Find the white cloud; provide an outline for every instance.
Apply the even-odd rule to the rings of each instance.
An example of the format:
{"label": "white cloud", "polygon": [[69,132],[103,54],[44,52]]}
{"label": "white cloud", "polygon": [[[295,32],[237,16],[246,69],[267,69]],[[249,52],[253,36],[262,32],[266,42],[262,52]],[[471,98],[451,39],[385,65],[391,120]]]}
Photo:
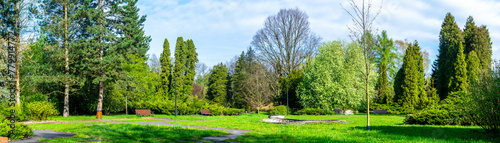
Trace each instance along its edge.
{"label": "white cloud", "polygon": [[[282,8],[298,8],[309,15],[310,27],[312,31],[322,37],[324,41],[343,39],[349,40],[347,26],[352,24],[351,19],[342,8],[339,1],[323,0],[300,1],[290,0],[256,0],[252,1],[234,0],[194,0],[178,6],[179,1],[162,1],[151,0],[139,2],[140,14],[148,14],[145,26],[146,34],[151,35],[152,39],[150,51],[147,53],[160,55],[164,38],[169,38],[171,53],[174,53],[175,43],[178,36],[182,36],[186,39],[194,39],[200,61],[205,63],[209,66],[222,62],[224,63],[239,54],[249,46],[253,36],[258,29],[262,28],[266,17],[277,13]],[[393,0],[384,2],[381,15],[377,19],[374,26],[380,30],[387,30],[390,37],[396,40],[402,40],[407,39],[411,42],[418,40],[422,48],[429,52],[431,60],[434,60],[437,53],[439,33],[445,14],[449,11],[454,15],[459,26],[463,28],[467,17],[472,14],[477,25],[487,25],[490,32],[493,44],[493,58],[500,59],[500,44],[494,42],[500,42],[500,2],[489,0],[464,0],[454,1],[446,0],[434,1],[412,0]],[[349,9],[347,1],[342,1],[342,5]],[[379,1],[374,1],[374,8],[379,7]]]}

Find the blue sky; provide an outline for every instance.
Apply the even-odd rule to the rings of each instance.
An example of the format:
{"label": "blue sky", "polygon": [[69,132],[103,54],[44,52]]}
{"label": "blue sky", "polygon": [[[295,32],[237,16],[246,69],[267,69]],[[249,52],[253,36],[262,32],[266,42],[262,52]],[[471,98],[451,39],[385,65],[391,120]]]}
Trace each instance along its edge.
{"label": "blue sky", "polygon": [[[348,7],[347,1],[341,0],[210,0],[139,0],[140,15],[147,15],[145,26],[146,35],[150,35],[152,39],[148,53],[159,56],[163,49],[162,44],[166,37],[170,43],[171,53],[174,53],[175,44],[177,37],[181,36],[185,39],[193,39],[196,46],[199,60],[210,67],[221,62],[225,63],[248,48],[255,33],[263,27],[265,19],[269,16],[277,14],[281,8],[298,8],[308,14],[311,30],[322,37],[322,42],[337,40],[350,40],[347,26],[352,24],[351,17],[341,8],[341,4]],[[389,37],[395,40],[407,40],[411,42],[417,40],[423,50],[429,52],[430,60],[434,61],[438,51],[440,27],[447,12],[451,12],[460,28],[463,29],[468,16],[473,15],[476,25],[484,25],[488,27],[493,45],[493,59],[500,59],[500,1],[487,0],[386,0],[382,4],[381,14],[374,23],[374,28],[379,30],[386,30]],[[380,5],[380,1],[372,0],[375,5]]]}

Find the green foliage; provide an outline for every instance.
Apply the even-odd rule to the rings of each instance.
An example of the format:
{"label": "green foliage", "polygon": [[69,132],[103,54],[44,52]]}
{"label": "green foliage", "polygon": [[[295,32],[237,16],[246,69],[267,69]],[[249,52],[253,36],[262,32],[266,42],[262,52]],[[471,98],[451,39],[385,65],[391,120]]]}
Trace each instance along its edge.
{"label": "green foliage", "polygon": [[469,109],[464,105],[465,101],[469,98],[470,94],[462,91],[458,92],[454,92],[449,94],[448,98],[442,101],[438,104],[434,104],[414,114],[410,114],[406,116],[404,122],[408,124],[434,125],[471,125],[471,121],[465,112]]}
{"label": "green foliage", "polygon": [[244,109],[229,108],[226,108],[226,110],[224,112],[225,115],[239,115],[243,113],[244,111]]}
{"label": "green foliage", "polygon": [[[352,43],[348,44],[338,41],[334,41],[332,42],[328,42],[320,46],[318,55],[314,59],[306,71],[298,88],[300,102],[304,108],[317,108],[329,110],[332,110],[337,107],[340,108],[350,108],[359,109],[363,107],[366,100],[364,87],[366,80],[362,78],[364,73],[352,71],[364,71],[363,56],[359,45]],[[369,88],[370,95],[373,95],[374,85],[376,78],[376,73],[372,71],[370,75]]]}
{"label": "green foliage", "polygon": [[193,90],[194,78],[196,74],[195,69],[196,71],[196,64],[198,61],[196,50],[193,40],[189,39],[186,42],[186,47],[185,52],[186,56],[185,68],[184,84],[182,92],[185,95],[192,95]]}
{"label": "green foliage", "polygon": [[404,108],[408,110],[422,109],[427,105],[428,101],[427,94],[425,90],[425,81],[423,65],[423,58],[417,40],[413,44],[409,44],[404,56],[402,68],[397,72],[394,87],[395,94],[394,98],[394,102]]}
{"label": "green foliage", "polygon": [[297,109],[302,109],[302,105],[300,103],[299,98],[297,92],[298,87],[300,84],[305,73],[301,70],[294,70],[287,76],[289,77],[281,77],[279,81],[280,92],[279,96],[275,97],[278,99],[276,99],[279,105],[287,105],[287,95],[288,97],[288,105],[290,108]]}
{"label": "green foliage", "polygon": [[477,82],[473,82],[470,89],[471,94],[469,99],[466,103],[467,107],[470,109],[468,113],[469,116],[475,124],[480,126],[487,131],[495,133],[500,133],[500,86],[500,64],[495,62],[493,69],[489,72],[482,74],[480,78]]}
{"label": "green foliage", "polygon": [[301,115],[335,115],[335,112],[329,110],[314,108],[306,108],[301,110],[300,110],[296,112],[296,114]]}
{"label": "green foliage", "polygon": [[33,135],[33,133],[30,128],[26,125],[22,123],[15,123],[15,132],[14,134],[10,134],[9,132],[11,129],[10,124],[10,120],[6,119],[4,116],[0,115],[0,137],[9,137],[10,140],[13,140],[25,138],[29,136]]}
{"label": "green foliage", "polygon": [[470,51],[466,60],[467,62],[467,77],[470,84],[472,84],[478,81],[479,80],[479,76],[482,70],[481,70],[479,66],[480,62],[478,57],[475,51]]}
{"label": "green foliage", "polygon": [[453,65],[454,69],[452,75],[450,79],[449,88],[449,92],[466,91],[466,90],[468,86],[467,70],[467,66],[465,62],[465,56],[463,53],[463,47],[461,43],[460,42],[459,47],[457,54],[457,58],[454,64]]}
{"label": "green foliage", "polygon": [[271,112],[270,110],[270,114],[273,115],[286,115],[287,113],[287,107],[285,105],[281,105],[279,106],[275,106]]}
{"label": "green foliage", "polygon": [[491,39],[487,27],[483,25],[479,27],[479,26],[475,25],[474,20],[472,16],[469,16],[466,23],[464,30],[464,54],[470,54],[471,51],[475,51],[477,55],[479,64],[479,68],[483,70],[490,70],[491,65],[492,45]]}
{"label": "green foliage", "polygon": [[207,97],[206,99],[210,100],[216,103],[222,104],[226,104],[227,88],[227,82],[228,82],[227,78],[228,74],[228,70],[226,66],[224,64],[220,63],[221,64],[218,64],[213,67],[209,76]]}
{"label": "green foliage", "polygon": [[397,53],[395,53],[396,49],[393,40],[388,38],[385,29],[381,35],[377,35],[377,45],[376,49],[377,51],[377,55],[375,61],[377,63],[378,69],[377,73],[378,75],[377,83],[374,89],[377,91],[376,102],[384,104],[385,103],[391,103],[393,99],[391,83],[390,84],[389,78],[393,79],[392,75],[396,74],[396,61],[398,57]]}
{"label": "green foliage", "polygon": [[451,90],[449,88],[451,76],[455,73],[455,68],[454,64],[457,60],[458,51],[461,43],[463,43],[464,39],[462,35],[462,31],[459,28],[455,21],[455,17],[450,14],[452,13],[447,13],[441,26],[441,29],[439,39],[440,42],[438,52],[437,59],[433,67],[433,78],[436,82],[436,88],[441,100],[446,98]]}
{"label": "green foliage", "polygon": [[171,89],[173,82],[173,78],[171,68],[172,68],[170,56],[170,52],[169,43],[167,39],[165,38],[163,45],[163,51],[160,56],[161,73],[160,74],[160,84],[158,90],[159,93],[167,97],[169,98],[167,99],[172,99],[172,95],[174,94],[170,94],[174,91]]}
{"label": "green foliage", "polygon": [[33,120],[37,121],[48,120],[48,117],[59,115],[59,113],[56,109],[53,103],[46,101],[37,101],[29,103],[26,106],[28,112],[26,113],[28,114],[30,119]]}

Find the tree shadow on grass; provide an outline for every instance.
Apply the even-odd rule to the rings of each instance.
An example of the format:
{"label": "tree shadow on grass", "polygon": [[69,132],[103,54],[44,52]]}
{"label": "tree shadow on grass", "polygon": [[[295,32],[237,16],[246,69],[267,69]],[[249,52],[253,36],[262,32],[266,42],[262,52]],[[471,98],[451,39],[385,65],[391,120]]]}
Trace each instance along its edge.
{"label": "tree shadow on grass", "polygon": [[[430,126],[419,125],[415,126],[409,125],[398,125],[394,126],[371,126],[370,129],[372,131],[379,131],[380,134],[393,135],[410,137],[417,138],[425,138],[431,140],[437,139],[441,140],[454,141],[475,141],[496,142],[500,142],[500,138],[499,135],[491,134],[492,133],[487,133],[483,130],[479,128],[466,128],[458,126],[434,126],[428,125]],[[366,130],[366,127],[355,127],[355,129],[360,130]]]}
{"label": "tree shadow on grass", "polygon": [[59,142],[57,141],[76,141],[78,142],[83,140],[88,141],[97,140],[117,142],[171,142],[194,141],[198,141],[202,139],[202,137],[224,135],[228,133],[220,131],[212,130],[204,130],[181,127],[160,126],[150,125],[122,124],[108,124],[106,125],[89,125],[85,126],[86,128],[79,127],[64,129],[69,132],[77,133],[77,138],[59,138],[51,141]]}

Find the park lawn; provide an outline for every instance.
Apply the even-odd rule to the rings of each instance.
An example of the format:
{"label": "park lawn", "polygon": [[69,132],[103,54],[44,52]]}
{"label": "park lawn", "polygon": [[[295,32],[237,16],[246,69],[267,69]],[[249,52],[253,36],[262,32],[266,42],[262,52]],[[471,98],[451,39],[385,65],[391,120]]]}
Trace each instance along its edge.
{"label": "park lawn", "polygon": [[263,114],[259,115],[255,114],[246,114],[239,116],[201,116],[197,115],[191,116],[182,116],[170,118],[169,120],[176,120],[168,123],[195,126],[222,127],[232,129],[240,129],[253,131],[246,135],[238,137],[235,141],[246,142],[500,142],[500,138],[495,138],[495,135],[487,134],[478,126],[446,126],[424,125],[403,125],[404,115],[371,115],[371,131],[366,131],[366,114],[358,115],[326,115],[322,116],[306,115],[294,115],[286,116],[286,118],[295,119],[332,120],[344,120],[350,123],[345,124],[341,123],[306,124],[307,125],[288,125],[267,123],[260,121],[268,116]]}
{"label": "park lawn", "polygon": [[[29,126],[33,129],[38,130],[47,129],[51,129],[55,131],[62,132],[75,133],[76,135],[72,138],[64,138],[64,137],[52,139],[41,139],[38,141],[47,142],[92,142],[90,141],[121,142],[191,142],[200,141],[203,137],[210,136],[218,136],[228,134],[228,132],[224,131],[200,129],[175,126],[142,125],[130,123],[97,122],[83,122],[79,123],[34,124]],[[127,121],[130,122],[150,122],[161,121],[158,119],[140,120]]]}
{"label": "park lawn", "polygon": [[[58,121],[80,121],[97,120],[95,115],[81,115],[77,116],[67,116],[69,117],[58,116],[50,117],[49,120]],[[102,115],[102,120],[122,119],[142,119],[146,117],[146,116],[141,117],[141,116],[133,114],[128,114],[130,115]],[[159,114],[155,114],[154,118],[161,118],[174,117],[170,115]],[[151,117],[153,116],[148,116]]]}

